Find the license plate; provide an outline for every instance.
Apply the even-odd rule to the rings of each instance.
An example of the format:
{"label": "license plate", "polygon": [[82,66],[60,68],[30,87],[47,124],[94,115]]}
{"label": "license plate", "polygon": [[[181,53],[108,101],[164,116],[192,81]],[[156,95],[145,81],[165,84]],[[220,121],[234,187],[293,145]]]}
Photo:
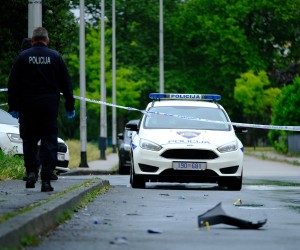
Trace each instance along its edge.
{"label": "license plate", "polygon": [[192,162],[173,162],[173,169],[176,170],[205,170],[207,166],[206,163]]}

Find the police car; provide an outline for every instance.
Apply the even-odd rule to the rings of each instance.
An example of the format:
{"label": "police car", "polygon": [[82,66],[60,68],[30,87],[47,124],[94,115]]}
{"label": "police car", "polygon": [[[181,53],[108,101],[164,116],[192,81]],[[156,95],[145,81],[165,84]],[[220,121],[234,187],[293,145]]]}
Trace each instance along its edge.
{"label": "police car", "polygon": [[[129,174],[130,172],[131,160],[130,153],[131,141],[131,137],[132,131],[128,130],[126,130],[125,127],[123,132],[118,134],[118,140],[117,147],[119,162],[119,174]],[[139,120],[131,120],[126,124],[134,123],[138,124]]]}
{"label": "police car", "polygon": [[221,95],[201,94],[174,94],[152,93],[149,96],[153,101],[149,103],[139,124],[128,124],[125,128],[132,130],[130,183],[133,188],[145,188],[145,183],[149,181],[154,182],[174,182],[187,183],[191,182],[204,183],[217,183],[220,188],[224,188],[230,190],[240,190],[242,186],[243,166],[243,153],[244,149],[241,142],[235,134],[247,132],[242,128],[234,127],[231,123],[228,115],[222,106],[216,102],[221,99]]}

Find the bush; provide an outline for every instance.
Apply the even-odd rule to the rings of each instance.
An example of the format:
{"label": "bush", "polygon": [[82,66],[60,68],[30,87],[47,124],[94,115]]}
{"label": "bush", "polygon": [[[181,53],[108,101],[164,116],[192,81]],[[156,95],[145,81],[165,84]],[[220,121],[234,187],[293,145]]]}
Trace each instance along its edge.
{"label": "bush", "polygon": [[[299,110],[300,102],[300,77],[297,77],[292,84],[284,87],[278,100],[274,105],[272,121],[272,125],[289,126],[298,126],[300,122],[300,108]],[[271,130],[268,134],[269,138],[273,145],[276,150],[284,153],[288,153],[287,140],[288,135],[294,133],[291,131],[275,130]]]}

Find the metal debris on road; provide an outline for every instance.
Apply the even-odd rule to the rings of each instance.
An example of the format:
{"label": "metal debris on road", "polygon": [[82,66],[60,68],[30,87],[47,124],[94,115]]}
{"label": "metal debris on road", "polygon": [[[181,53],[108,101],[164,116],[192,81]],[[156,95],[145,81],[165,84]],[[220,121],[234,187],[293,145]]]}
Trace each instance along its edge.
{"label": "metal debris on road", "polygon": [[161,230],[153,229],[148,229],[147,232],[151,234],[160,234],[163,232]]}
{"label": "metal debris on road", "polygon": [[225,224],[238,227],[242,229],[258,229],[264,225],[267,221],[267,219],[254,223],[249,221],[236,218],[226,215],[224,211],[221,206],[221,202],[216,205],[216,206],[202,214],[198,216],[198,226],[201,227],[207,227],[212,225],[221,224]]}

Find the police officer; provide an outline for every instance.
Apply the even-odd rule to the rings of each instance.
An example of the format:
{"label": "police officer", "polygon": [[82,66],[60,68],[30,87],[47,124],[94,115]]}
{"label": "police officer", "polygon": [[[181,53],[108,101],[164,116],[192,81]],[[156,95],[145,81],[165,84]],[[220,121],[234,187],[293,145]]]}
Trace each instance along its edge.
{"label": "police officer", "polygon": [[62,58],[57,51],[48,48],[49,40],[47,29],[40,27],[33,30],[32,41],[32,48],[22,51],[17,58],[10,73],[8,87],[8,98],[9,112],[14,118],[19,118],[20,126],[20,135],[23,141],[24,161],[27,175],[26,188],[35,188],[36,178],[35,174],[39,166],[39,162],[37,158],[38,148],[38,141],[41,141],[39,156],[42,167],[41,170],[41,181],[42,179],[41,191],[46,192],[53,191],[50,181],[52,173],[56,165],[58,144],[57,146],[58,128],[57,121],[60,93],[62,91],[65,101],[65,107],[67,118],[72,119],[75,115],[73,90],[69,74]]}

